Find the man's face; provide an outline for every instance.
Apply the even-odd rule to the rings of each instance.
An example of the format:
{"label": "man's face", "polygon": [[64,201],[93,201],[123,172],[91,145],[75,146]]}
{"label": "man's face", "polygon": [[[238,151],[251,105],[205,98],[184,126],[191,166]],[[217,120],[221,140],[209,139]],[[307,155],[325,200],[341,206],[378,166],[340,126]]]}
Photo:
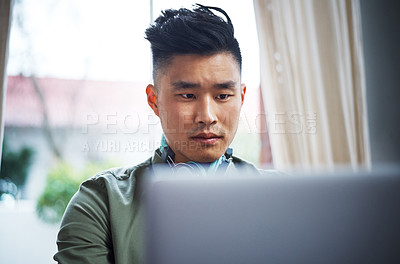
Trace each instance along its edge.
{"label": "man's face", "polygon": [[219,53],[211,56],[192,55],[178,55],[172,58],[171,63],[166,66],[160,74],[155,87],[151,84],[147,88],[148,102],[161,121],[162,128],[168,144],[175,153],[175,163],[191,161],[202,162],[211,162],[216,160],[226,151],[233,139],[237,129],[241,107],[243,103],[246,88],[241,82],[239,65],[230,53]]}

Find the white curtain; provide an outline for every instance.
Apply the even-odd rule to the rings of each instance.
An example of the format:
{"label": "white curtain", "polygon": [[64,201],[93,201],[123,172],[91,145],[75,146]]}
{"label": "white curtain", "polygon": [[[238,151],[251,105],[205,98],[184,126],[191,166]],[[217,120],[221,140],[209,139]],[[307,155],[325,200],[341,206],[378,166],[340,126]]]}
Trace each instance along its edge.
{"label": "white curtain", "polygon": [[8,51],[8,44],[10,28],[11,20],[11,0],[0,0],[0,90],[1,88],[0,95],[0,163],[1,161],[1,156],[3,139],[4,125],[4,112],[5,106],[6,84],[7,77],[6,74],[7,59]]}
{"label": "white curtain", "polygon": [[254,0],[254,4],[260,45],[261,79],[263,99],[267,112],[271,149],[275,168],[282,170],[290,170],[295,168],[310,169],[326,169],[330,170],[343,167],[357,168],[370,166],[370,153],[369,148],[361,33],[360,8],[358,0]]}

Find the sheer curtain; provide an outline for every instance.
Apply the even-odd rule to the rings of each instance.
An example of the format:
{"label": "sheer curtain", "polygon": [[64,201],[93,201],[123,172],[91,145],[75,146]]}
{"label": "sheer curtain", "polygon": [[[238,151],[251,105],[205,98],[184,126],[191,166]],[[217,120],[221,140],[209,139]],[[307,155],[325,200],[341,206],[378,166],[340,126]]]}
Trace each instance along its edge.
{"label": "sheer curtain", "polygon": [[272,154],[275,168],[282,170],[290,170],[295,168],[310,169],[333,169],[345,166],[355,169],[370,166],[370,156],[367,125],[367,119],[360,19],[359,0],[254,0],[254,4],[260,48],[261,83],[263,98],[266,109]]}
{"label": "sheer curtain", "polygon": [[6,70],[8,49],[8,43],[10,28],[10,24],[11,18],[10,20],[11,8],[11,0],[0,0],[0,83],[1,87],[0,100],[0,163],[1,161],[1,157],[3,137],[4,127],[4,113],[5,105],[6,83],[7,78],[6,74]]}

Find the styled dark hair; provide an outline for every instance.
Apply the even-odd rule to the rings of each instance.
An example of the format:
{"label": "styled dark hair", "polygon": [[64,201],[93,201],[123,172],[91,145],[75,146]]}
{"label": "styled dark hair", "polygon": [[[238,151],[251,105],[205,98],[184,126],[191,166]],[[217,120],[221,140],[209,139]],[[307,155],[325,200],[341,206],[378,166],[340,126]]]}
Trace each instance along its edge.
{"label": "styled dark hair", "polygon": [[[238,42],[234,36],[234,29],[231,21],[228,15],[223,9],[216,7],[204,6],[196,3],[193,10],[182,8],[178,10],[172,9],[165,10],[145,32],[147,40],[151,43],[151,47],[153,59],[153,76],[154,80],[158,70],[168,64],[173,56],[187,54],[210,55],[222,52],[226,52],[231,53],[239,65],[240,71],[242,67],[242,60],[241,53]],[[225,15],[226,21],[221,17],[214,14],[211,10],[217,11]]]}

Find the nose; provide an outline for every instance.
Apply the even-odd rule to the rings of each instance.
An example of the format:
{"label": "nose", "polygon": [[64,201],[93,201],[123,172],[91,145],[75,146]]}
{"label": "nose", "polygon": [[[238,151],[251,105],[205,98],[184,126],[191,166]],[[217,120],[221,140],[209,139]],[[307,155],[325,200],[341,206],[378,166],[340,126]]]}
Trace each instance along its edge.
{"label": "nose", "polygon": [[196,124],[204,124],[208,126],[217,123],[216,107],[214,103],[213,99],[208,96],[205,97],[203,97],[203,100],[199,100],[197,107],[197,111],[195,119]]}

